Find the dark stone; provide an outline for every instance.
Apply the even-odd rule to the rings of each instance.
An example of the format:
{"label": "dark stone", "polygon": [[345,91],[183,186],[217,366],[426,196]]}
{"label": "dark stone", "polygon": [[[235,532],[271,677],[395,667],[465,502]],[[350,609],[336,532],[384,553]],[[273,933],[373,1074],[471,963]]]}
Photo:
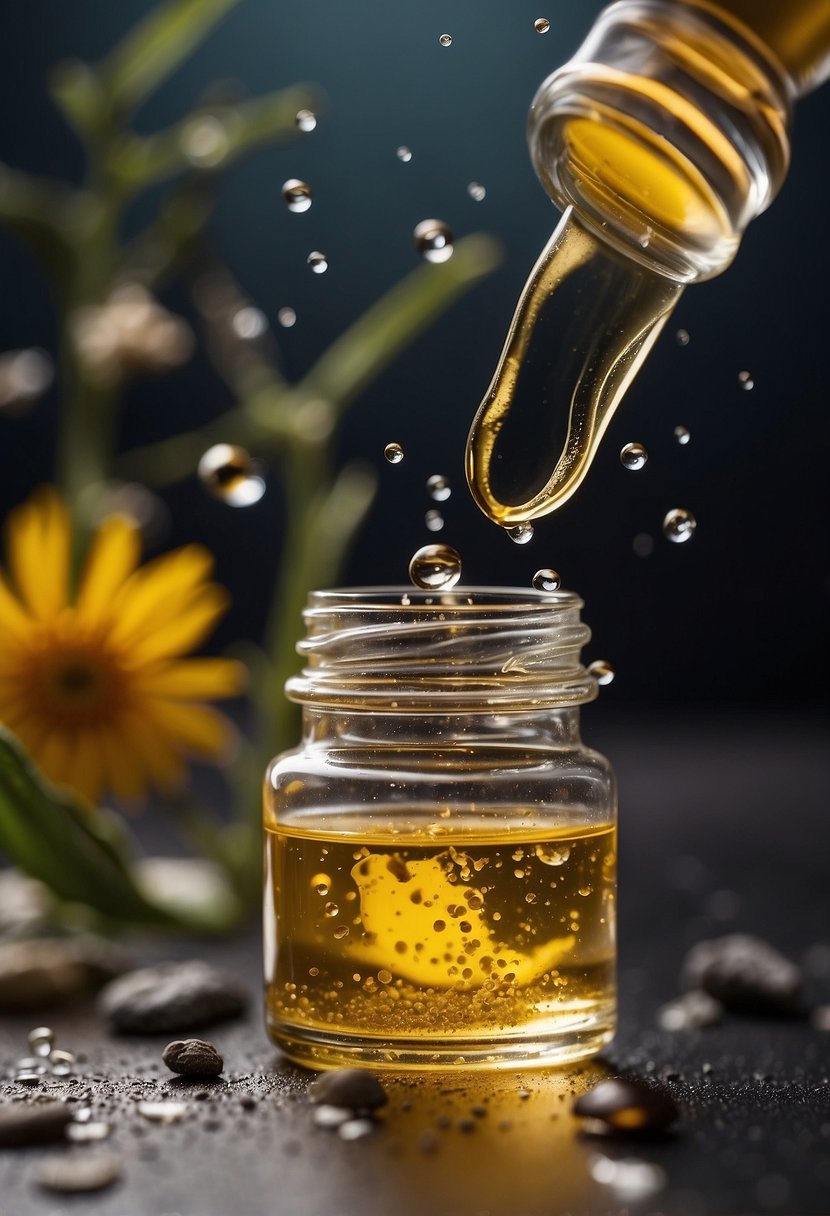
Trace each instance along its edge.
{"label": "dark stone", "polygon": [[58,1157],[43,1162],[36,1174],[36,1180],[39,1186],[50,1191],[65,1193],[79,1193],[103,1190],[118,1181],[121,1176],[121,1164],[118,1158],[111,1154],[102,1154],[90,1155]]}
{"label": "dark stone", "polygon": [[14,1104],[6,1103],[0,1104],[0,1147],[23,1147],[48,1143],[64,1139],[66,1127],[73,1117],[71,1108],[63,1103],[51,1101],[34,1105]]}
{"label": "dark stone", "polygon": [[121,974],[132,964],[120,948],[92,935],[75,938],[40,938],[0,943],[0,1013],[28,1012],[67,1002],[94,991]]}
{"label": "dark stone", "polygon": [[685,987],[702,989],[728,1009],[741,1012],[775,1014],[788,1014],[796,1011],[801,987],[801,973],[799,968],[776,949],[761,939],[750,935],[734,934],[698,943],[687,954],[683,968],[683,983]]}
{"label": "dark stone", "polygon": [[[165,1047],[162,1058],[164,1062],[171,1071],[185,1076],[218,1076],[224,1068],[224,1059],[212,1043],[195,1038],[186,1040],[177,1040],[170,1043]],[[203,1097],[200,1093],[196,1097]],[[205,1092],[204,1097],[208,1096]]]}
{"label": "dark stone", "polygon": [[199,961],[188,961],[179,963],[168,963],[131,972],[109,984],[99,996],[99,1009],[114,1030],[126,1033],[168,1033],[200,1027],[238,1016],[246,1007],[248,996],[234,975]]}
{"label": "dark stone", "polygon": [[376,1076],[369,1072],[356,1068],[341,1068],[320,1075],[308,1086],[308,1096],[314,1104],[324,1104],[356,1111],[373,1110],[385,1105],[388,1100],[385,1090]]}
{"label": "dark stone", "polygon": [[672,1098],[661,1089],[633,1080],[612,1079],[602,1082],[578,1098],[573,1105],[574,1115],[599,1123],[601,1131],[636,1135],[663,1131],[675,1121],[678,1115],[678,1109]]}

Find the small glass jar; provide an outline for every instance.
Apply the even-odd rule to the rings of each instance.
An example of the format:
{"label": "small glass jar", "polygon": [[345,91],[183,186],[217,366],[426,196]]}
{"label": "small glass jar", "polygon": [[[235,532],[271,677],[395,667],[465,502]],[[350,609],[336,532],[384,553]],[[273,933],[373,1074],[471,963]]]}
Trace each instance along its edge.
{"label": "small glass jar", "polygon": [[303,705],[304,737],[299,747],[273,761],[266,775],[264,804],[265,858],[264,938],[267,1028],[275,1043],[295,1061],[317,1068],[348,1064],[394,1069],[469,1069],[561,1064],[595,1053],[612,1037],[615,1023],[616,791],[609,762],[580,742],[578,706],[596,697],[596,682],[579,661],[590,632],[580,620],[581,601],[574,593],[468,589],[434,592],[398,589],[314,592],[305,611],[304,672],[287,683],[288,695]]}

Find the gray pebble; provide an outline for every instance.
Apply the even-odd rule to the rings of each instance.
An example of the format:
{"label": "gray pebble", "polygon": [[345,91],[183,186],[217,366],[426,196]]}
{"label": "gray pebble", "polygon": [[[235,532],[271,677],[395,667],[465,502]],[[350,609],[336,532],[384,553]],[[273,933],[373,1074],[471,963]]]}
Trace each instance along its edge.
{"label": "gray pebble", "polygon": [[41,1188],[51,1191],[63,1193],[80,1193],[102,1190],[114,1184],[121,1176],[121,1164],[118,1158],[111,1154],[84,1155],[80,1156],[55,1157],[42,1163],[36,1174],[36,1181]]}
{"label": "gray pebble", "polygon": [[372,1110],[385,1105],[388,1100],[385,1090],[375,1075],[362,1069],[354,1068],[339,1068],[321,1075],[309,1084],[308,1095],[312,1103],[321,1104],[344,1108],[355,1111]]}
{"label": "gray pebble", "polygon": [[164,1062],[171,1071],[186,1076],[218,1076],[224,1069],[224,1059],[212,1043],[195,1038],[185,1040],[175,1040],[165,1047],[162,1057]]}
{"label": "gray pebble", "polygon": [[801,970],[776,949],[761,939],[751,935],[734,934],[698,943],[688,952],[683,967],[683,983],[686,988],[703,990],[720,1002],[726,1009],[752,1013],[792,1013],[797,1009],[801,985]]}
{"label": "gray pebble", "polygon": [[716,1024],[721,1021],[724,1015],[724,1005],[704,991],[692,990],[658,1009],[657,1018],[658,1025],[662,1030],[675,1031],[705,1028]]}
{"label": "gray pebble", "polygon": [[0,1103],[0,1147],[20,1147],[48,1143],[64,1139],[66,1126],[72,1118],[72,1111],[70,1107],[61,1102],[48,1102],[35,1105]]}
{"label": "gray pebble", "polygon": [[64,1003],[99,988],[103,984],[122,973],[131,964],[123,951],[102,939],[90,935],[76,938],[44,938],[0,943],[0,1013],[24,1012]]}
{"label": "gray pebble", "polygon": [[236,976],[200,961],[188,961],[179,963],[168,963],[131,972],[110,983],[99,996],[99,1009],[115,1030],[127,1033],[169,1033],[211,1024],[239,1015],[247,1006],[247,995]]}

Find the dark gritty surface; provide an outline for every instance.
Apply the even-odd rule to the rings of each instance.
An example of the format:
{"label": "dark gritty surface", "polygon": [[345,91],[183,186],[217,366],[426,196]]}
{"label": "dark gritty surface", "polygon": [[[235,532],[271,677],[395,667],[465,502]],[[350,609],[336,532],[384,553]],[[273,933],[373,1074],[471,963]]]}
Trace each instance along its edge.
{"label": "dark gritty surface", "polygon": [[[755,931],[807,966],[807,1002],[829,999],[827,733],[822,724],[782,719],[738,726],[725,720],[647,724],[590,735],[614,759],[622,788],[621,905],[621,1030],[601,1062],[582,1071],[398,1079],[385,1082],[390,1096],[372,1135],[349,1143],[314,1125],[305,1092],[310,1075],[282,1062],[264,1037],[258,1010],[209,1034],[225,1059],[225,1073],[215,1082],[174,1078],[160,1061],[166,1036],[113,1039],[89,1007],[48,1015],[60,1043],[83,1054],[77,1078],[47,1080],[34,1092],[0,1079],[3,1099],[62,1096],[113,1126],[105,1148],[123,1161],[123,1179],[108,1191],[81,1197],[49,1196],[35,1187],[38,1167],[54,1155],[96,1152],[95,1144],[0,1151],[0,1211],[20,1216],[94,1212],[106,1216],[437,1216],[546,1216],[617,1213],[717,1216],[772,1212],[798,1216],[825,1216],[830,1208],[830,1038],[804,1019],[766,1020],[730,1018],[707,1030],[671,1033],[656,1029],[656,1009],[676,993],[683,953],[695,940],[733,931]],[[603,1067],[662,1082],[681,1110],[677,1131],[661,1140],[621,1142],[586,1138],[570,1114],[574,1094],[603,1074]],[[252,937],[223,944],[153,943],[145,958],[198,956],[239,971],[255,994],[258,986],[258,942]],[[8,1075],[37,1017],[5,1018],[0,1029],[0,1070]],[[137,1111],[142,1099],[186,1102],[187,1116],[169,1127],[146,1121]],[[613,1166],[619,1159],[651,1163],[649,1169]]]}

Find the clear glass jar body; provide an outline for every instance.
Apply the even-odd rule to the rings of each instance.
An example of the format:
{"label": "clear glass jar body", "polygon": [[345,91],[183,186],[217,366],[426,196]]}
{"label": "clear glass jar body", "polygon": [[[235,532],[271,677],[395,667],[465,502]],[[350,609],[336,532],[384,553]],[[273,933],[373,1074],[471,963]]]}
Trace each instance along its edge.
{"label": "clear glass jar body", "polygon": [[579,621],[580,600],[568,593],[423,593],[389,591],[313,595],[307,615],[309,667],[289,688],[304,704],[304,742],[271,764],[265,782],[265,954],[266,1018],[270,1036],[294,1060],[317,1068],[349,1063],[394,1069],[496,1068],[564,1063],[597,1052],[613,1033],[615,1018],[616,791],[609,763],[579,740],[579,705],[595,696],[595,683],[578,663],[579,648],[590,634]]}
{"label": "clear glass jar body", "polygon": [[602,12],[577,54],[544,82],[533,99],[527,136],[535,168],[548,193],[562,208],[573,205],[585,226],[630,258],[681,283],[706,279],[723,271],[733,259],[746,225],[769,205],[783,182],[789,162],[792,106],[797,97],[820,83],[830,71],[830,9],[825,0],[722,0],[621,0]]}

